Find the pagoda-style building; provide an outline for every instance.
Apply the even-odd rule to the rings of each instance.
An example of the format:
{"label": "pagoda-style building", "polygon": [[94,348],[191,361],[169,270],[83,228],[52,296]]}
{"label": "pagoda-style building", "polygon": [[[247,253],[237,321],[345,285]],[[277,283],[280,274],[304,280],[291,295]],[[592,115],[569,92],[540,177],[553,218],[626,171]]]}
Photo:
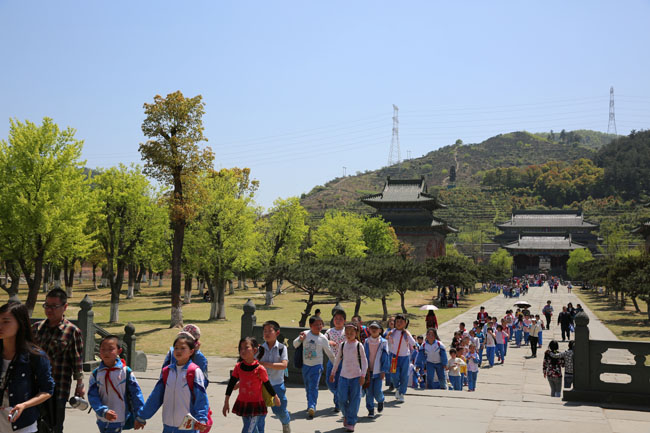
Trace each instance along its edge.
{"label": "pagoda-style building", "polygon": [[496,225],[504,232],[495,237],[495,241],[512,254],[514,259],[514,275],[534,274],[541,272],[548,272],[552,275],[559,276],[566,276],[566,263],[571,252],[576,249],[587,248],[594,254],[598,253],[597,246],[600,239],[593,232],[600,226],[585,219],[581,210],[554,210],[550,211],[532,210],[518,210],[512,212],[510,220]]}
{"label": "pagoda-style building", "polygon": [[414,248],[414,255],[416,260],[423,261],[427,258],[446,255],[445,243],[447,234],[457,232],[455,228],[448,226],[446,222],[433,216],[433,211],[437,209],[446,208],[437,198],[429,193],[423,176],[419,179],[397,180],[388,176],[382,192],[362,198],[362,202],[376,209],[376,214],[382,217],[385,221],[390,222],[399,240],[410,245]]}
{"label": "pagoda-style building", "polygon": [[643,236],[645,240],[645,249],[647,253],[650,253],[650,220],[647,220],[642,224],[638,227],[633,230],[632,233],[635,234]]}

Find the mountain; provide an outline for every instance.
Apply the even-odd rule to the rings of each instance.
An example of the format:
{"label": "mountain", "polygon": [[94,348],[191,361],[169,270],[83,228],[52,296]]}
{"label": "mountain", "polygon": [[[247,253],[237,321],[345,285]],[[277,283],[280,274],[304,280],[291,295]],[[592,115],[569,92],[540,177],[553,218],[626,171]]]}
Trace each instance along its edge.
{"label": "mountain", "polygon": [[[360,197],[369,194],[379,192],[388,176],[399,178],[417,178],[424,176],[430,189],[445,189],[449,187],[478,189],[485,171],[501,167],[522,167],[530,165],[537,165],[552,161],[572,162],[582,158],[592,159],[598,149],[612,140],[615,136],[587,130],[554,133],[532,133],[521,131],[497,135],[477,144],[462,144],[459,139],[456,144],[443,147],[418,158],[403,161],[401,165],[394,165],[352,176],[335,178],[323,185],[314,187],[310,192],[301,196],[301,203],[316,219],[329,209],[337,209],[368,213],[373,210],[359,202]],[[450,171],[456,171],[456,180],[450,179]]]}

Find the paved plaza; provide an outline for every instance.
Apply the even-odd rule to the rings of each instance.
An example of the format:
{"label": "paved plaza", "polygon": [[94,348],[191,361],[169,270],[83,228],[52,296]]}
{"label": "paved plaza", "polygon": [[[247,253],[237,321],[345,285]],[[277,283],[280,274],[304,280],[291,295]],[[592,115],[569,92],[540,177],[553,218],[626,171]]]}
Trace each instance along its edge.
{"label": "paved plaza", "polygon": [[[396,403],[392,395],[387,395],[385,412],[373,419],[366,418],[365,401],[361,405],[356,432],[443,432],[458,431],[463,433],[504,432],[576,433],[627,432],[643,433],[650,432],[650,412],[608,408],[564,402],[558,398],[550,397],[550,388],[542,373],[543,352],[551,339],[560,340],[560,329],[553,323],[550,330],[543,331],[544,347],[538,351],[538,357],[529,359],[530,351],[528,347],[508,347],[505,364],[479,371],[476,392],[432,390],[409,390],[404,403]],[[305,418],[306,401],[304,389],[299,387],[288,388],[289,409],[292,414],[292,431],[296,433],[343,431],[340,415],[332,412],[332,396],[328,390],[320,390],[317,415],[312,421]],[[226,382],[236,360],[230,358],[209,357],[211,383],[208,390],[214,421],[213,432],[240,432],[242,427],[241,418],[230,413],[226,419],[221,414]],[[572,302],[574,306],[581,301],[574,295],[568,293],[566,287],[560,287],[557,294],[550,294],[547,285],[531,288],[527,296],[520,299],[529,302],[533,313],[539,312],[548,299],[552,300],[555,309],[554,320],[563,305]],[[95,415],[68,408],[65,432],[84,433],[96,432]],[[149,371],[137,375],[145,397],[149,395],[158,377],[163,358],[161,355],[149,355]],[[439,333],[444,344],[448,345],[459,322],[463,321],[470,327],[478,311],[477,307],[440,326]],[[593,339],[616,340],[615,335],[601,323],[592,312],[584,308],[590,318],[590,332]],[[499,295],[484,304],[488,313],[502,317],[515,301]],[[145,432],[162,432],[161,412],[146,424]],[[272,415],[267,416],[266,431],[281,432],[280,422]],[[606,354],[622,362],[624,356]],[[566,349],[566,343],[560,343],[560,350]]]}

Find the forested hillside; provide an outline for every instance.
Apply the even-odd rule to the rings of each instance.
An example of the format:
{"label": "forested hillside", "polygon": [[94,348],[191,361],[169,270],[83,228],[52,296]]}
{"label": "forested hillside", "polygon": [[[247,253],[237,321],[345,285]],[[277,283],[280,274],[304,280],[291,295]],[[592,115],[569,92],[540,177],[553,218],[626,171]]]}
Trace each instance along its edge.
{"label": "forested hillside", "polygon": [[628,137],[618,137],[593,131],[580,130],[543,133],[516,132],[498,135],[478,144],[465,144],[461,142],[432,151],[423,157],[404,161],[401,166],[386,167],[354,176],[334,179],[323,186],[318,186],[302,197],[302,203],[314,218],[319,218],[327,209],[341,209],[370,214],[373,210],[359,201],[361,196],[380,191],[387,176],[406,178],[425,176],[430,192],[435,193],[449,208],[436,211],[436,215],[446,220],[461,231],[448,239],[468,245],[487,244],[496,232],[495,223],[508,219],[512,208],[544,209],[570,207],[581,207],[589,219],[601,224],[601,236],[613,237],[629,242],[641,241],[628,233],[641,219],[650,216],[649,209],[641,204],[648,202],[647,192],[650,185],[650,132],[637,132]]}

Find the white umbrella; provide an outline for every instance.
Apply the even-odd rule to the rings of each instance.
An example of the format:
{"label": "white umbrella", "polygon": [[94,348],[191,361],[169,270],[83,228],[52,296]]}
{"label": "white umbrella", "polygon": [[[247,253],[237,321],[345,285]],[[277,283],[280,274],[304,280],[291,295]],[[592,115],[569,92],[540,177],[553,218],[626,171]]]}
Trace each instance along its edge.
{"label": "white umbrella", "polygon": [[532,305],[527,302],[523,301],[519,301],[513,304],[515,305],[513,306],[525,308],[528,308]]}
{"label": "white umbrella", "polygon": [[428,304],[429,305],[424,305],[419,308],[421,310],[438,310],[438,308],[437,306]]}

